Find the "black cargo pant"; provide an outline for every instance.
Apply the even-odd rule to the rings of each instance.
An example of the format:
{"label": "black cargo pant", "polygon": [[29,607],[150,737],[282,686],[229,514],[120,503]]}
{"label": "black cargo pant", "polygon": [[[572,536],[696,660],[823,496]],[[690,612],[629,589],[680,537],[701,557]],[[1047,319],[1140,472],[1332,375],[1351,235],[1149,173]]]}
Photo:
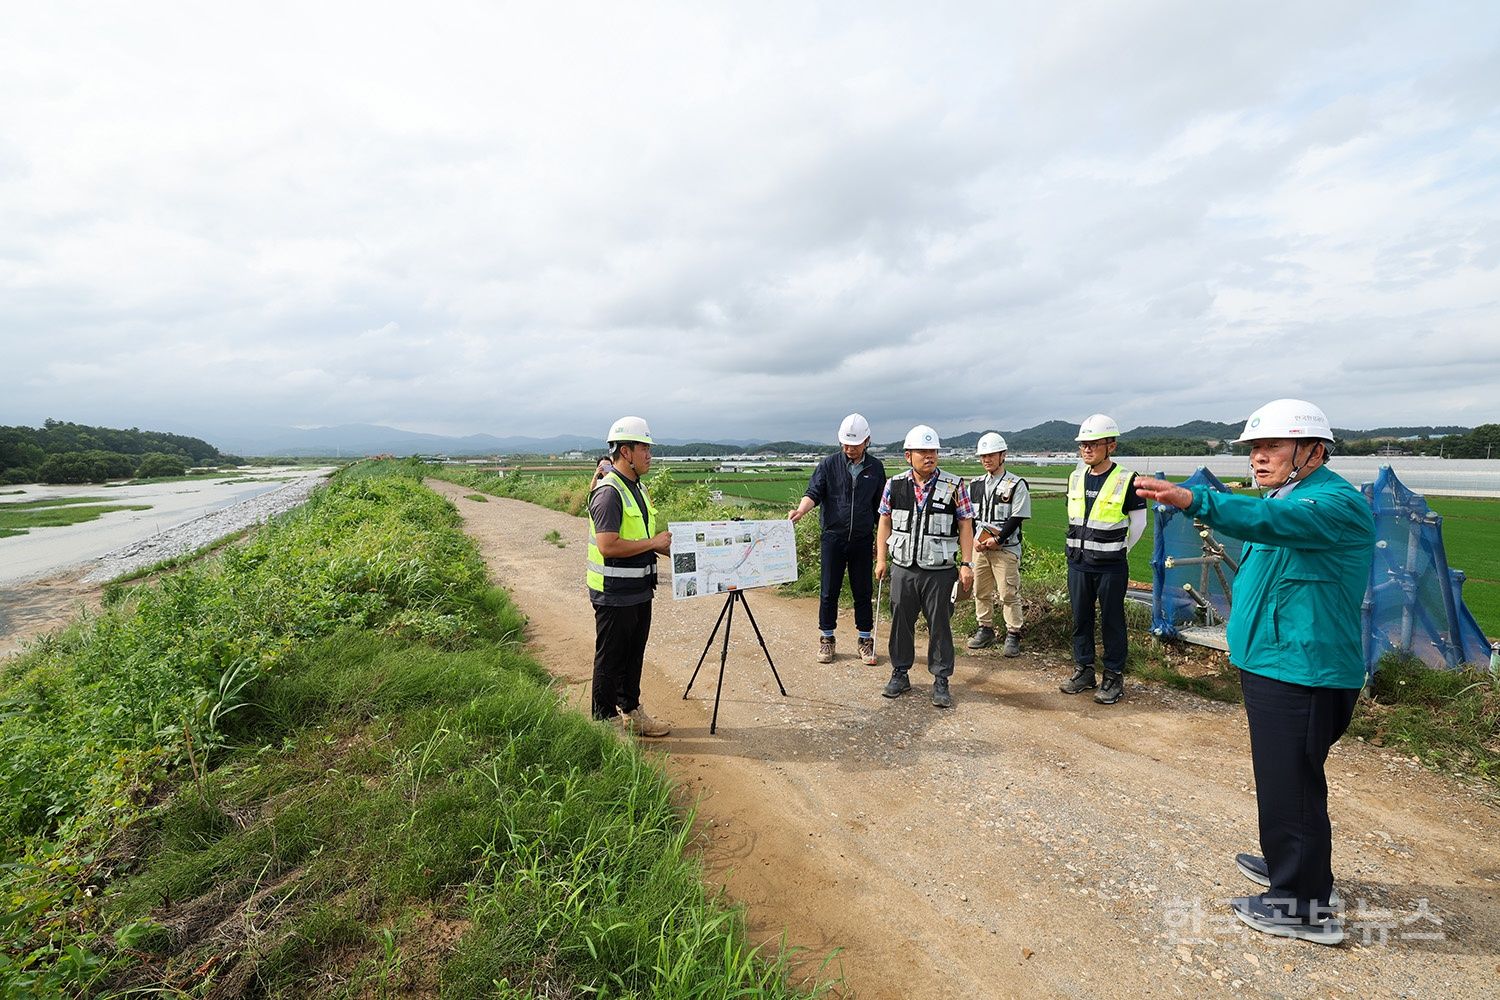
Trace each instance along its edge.
{"label": "black cargo pant", "polygon": [[819,629],[826,634],[832,634],[836,628],[839,601],[846,569],[853,599],[856,631],[868,636],[873,628],[873,539],[869,535],[849,537],[839,532],[824,532],[822,536]]}
{"label": "black cargo pant", "polygon": [[890,565],[890,589],[892,618],[888,648],[892,669],[900,671],[908,671],[915,661],[915,628],[919,612],[926,618],[929,632],[928,668],[933,677],[948,678],[954,671],[954,647],[951,628],[952,594],[958,575],[957,568],[928,570]]}
{"label": "black cargo pant", "polygon": [[1124,562],[1099,568],[1070,561],[1068,565],[1068,583],[1073,625],[1073,656],[1075,664],[1082,667],[1093,667],[1096,659],[1095,638],[1095,606],[1097,602],[1104,650],[1103,668],[1106,672],[1123,673],[1128,655],[1128,645],[1124,604],[1128,581],[1129,566]]}
{"label": "black cargo pant", "polygon": [[652,602],[648,600],[639,604],[623,607],[595,605],[596,643],[592,687],[592,713],[594,718],[602,720],[612,719],[620,712],[628,713],[639,705],[643,661],[651,624]]}
{"label": "black cargo pant", "polygon": [[[1315,688],[1294,684],[1242,670],[1240,674],[1251,743],[1258,812],[1261,850],[1268,866],[1271,886],[1265,895],[1267,901],[1284,908],[1302,920],[1329,915],[1326,909],[1333,882],[1331,866],[1331,824],[1328,811],[1325,764],[1329,751],[1348,728],[1360,689]],[[1326,908],[1316,915],[1310,911],[1313,906]]]}

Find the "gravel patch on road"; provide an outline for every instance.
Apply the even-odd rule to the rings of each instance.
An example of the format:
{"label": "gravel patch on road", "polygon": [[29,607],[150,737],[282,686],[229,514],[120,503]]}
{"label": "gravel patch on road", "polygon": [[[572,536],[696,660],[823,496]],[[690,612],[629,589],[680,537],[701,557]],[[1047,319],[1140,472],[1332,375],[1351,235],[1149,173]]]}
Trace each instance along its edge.
{"label": "gravel patch on road", "polygon": [[110,552],[98,559],[96,565],[83,576],[83,583],[104,582],[172,558],[198,550],[242,529],[258,524],[301,505],[326,479],[326,474],[319,473],[302,477],[278,489],[182,523]]}

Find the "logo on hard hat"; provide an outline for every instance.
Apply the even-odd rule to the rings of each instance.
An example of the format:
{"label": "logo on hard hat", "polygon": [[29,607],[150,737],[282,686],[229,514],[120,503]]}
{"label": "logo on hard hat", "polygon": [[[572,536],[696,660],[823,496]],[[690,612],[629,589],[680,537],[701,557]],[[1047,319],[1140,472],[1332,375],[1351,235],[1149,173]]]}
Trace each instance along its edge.
{"label": "logo on hard hat", "polygon": [[1250,427],[1254,428],[1259,426],[1261,419],[1258,415],[1250,420]]}

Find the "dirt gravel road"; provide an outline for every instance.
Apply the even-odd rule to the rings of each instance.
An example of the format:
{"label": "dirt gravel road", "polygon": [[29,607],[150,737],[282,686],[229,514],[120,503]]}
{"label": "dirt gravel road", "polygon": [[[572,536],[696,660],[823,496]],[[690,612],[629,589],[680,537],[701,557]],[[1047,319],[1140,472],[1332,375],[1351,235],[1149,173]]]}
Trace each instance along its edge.
{"label": "dirt gravel road", "polygon": [[[1017,659],[961,654],[954,679],[955,708],[937,711],[925,696],[919,659],[911,694],[891,702],[878,694],[888,670],[859,664],[847,630],[833,665],[816,664],[816,603],[755,591],[749,601],[790,695],[782,698],[748,625],[736,616],[717,735],[709,735],[717,646],[687,701],[681,695],[723,604],[715,598],[674,601],[668,584],[659,591],[644,678],[645,705],[674,724],[673,736],[651,744],[700,814],[708,876],[746,906],[753,935],[806,949],[808,973],[832,950],[849,992],[864,998],[1263,996],[1494,997],[1500,976],[1500,815],[1488,793],[1430,773],[1406,756],[1349,740],[1336,747],[1329,762],[1337,876],[1350,912],[1351,940],[1339,949],[1265,937],[1234,922],[1222,900],[1253,891],[1231,862],[1235,851],[1256,849],[1255,808],[1243,711],[1153,686],[1132,685],[1123,703],[1109,708],[1056,691],[1069,670],[1062,650],[1031,651]],[[500,584],[529,617],[532,649],[585,707],[593,646],[592,615],[582,580],[587,528],[583,519],[511,500],[469,501],[463,488],[431,480],[457,507]],[[543,539],[550,530],[561,533],[565,548]]]}

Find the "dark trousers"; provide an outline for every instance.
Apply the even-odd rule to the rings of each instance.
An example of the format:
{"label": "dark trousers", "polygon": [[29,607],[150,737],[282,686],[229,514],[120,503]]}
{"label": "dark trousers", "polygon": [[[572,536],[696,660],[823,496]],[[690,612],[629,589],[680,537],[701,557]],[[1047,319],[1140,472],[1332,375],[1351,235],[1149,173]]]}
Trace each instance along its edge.
{"label": "dark trousers", "polygon": [[892,618],[888,648],[892,669],[908,671],[915,660],[915,628],[919,612],[926,618],[929,632],[928,668],[933,677],[948,678],[954,671],[954,647],[951,629],[952,589],[958,577],[956,568],[937,570],[910,569],[892,565],[890,571],[890,589]]}
{"label": "dark trousers", "polygon": [[[1269,869],[1271,887],[1265,898],[1289,909],[1295,900],[1295,916],[1306,921],[1313,906],[1326,907],[1333,884],[1331,865],[1331,826],[1328,812],[1325,762],[1330,749],[1348,727],[1359,693],[1358,689],[1315,688],[1289,683],[1241,670],[1240,675],[1250,734],[1259,819],[1260,845]],[[1327,916],[1327,909],[1313,916]]]}
{"label": "dark trousers", "polygon": [[1068,562],[1068,583],[1073,625],[1073,658],[1077,666],[1092,667],[1095,662],[1095,605],[1097,601],[1104,651],[1103,670],[1118,674],[1124,671],[1128,650],[1124,604],[1128,581],[1128,563],[1103,568],[1087,567],[1075,562]]}
{"label": "dark trousers", "polygon": [[853,598],[856,630],[867,634],[872,631],[874,618],[872,602],[873,580],[873,540],[870,536],[849,538],[839,533],[824,532],[822,536],[819,629],[824,632],[833,632],[836,627],[839,599],[846,570],[848,574]]}
{"label": "dark trousers", "polygon": [[592,712],[594,719],[613,719],[619,711],[627,713],[639,705],[643,661],[651,624],[652,602],[648,601],[625,607],[595,606],[596,642],[592,689]]}

